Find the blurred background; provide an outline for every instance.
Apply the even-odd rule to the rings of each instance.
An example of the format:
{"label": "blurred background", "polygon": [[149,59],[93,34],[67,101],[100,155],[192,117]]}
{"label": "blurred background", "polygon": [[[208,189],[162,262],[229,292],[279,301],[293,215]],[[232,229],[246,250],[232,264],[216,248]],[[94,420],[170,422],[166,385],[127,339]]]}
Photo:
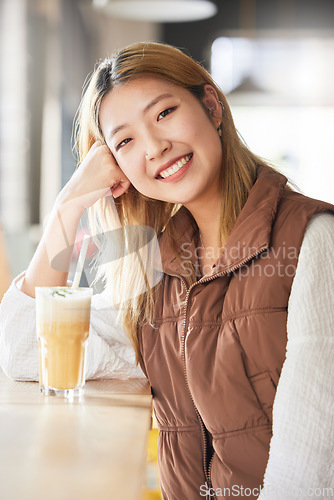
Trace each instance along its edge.
{"label": "blurred background", "polygon": [[[146,0],[0,0],[0,219],[8,263],[6,279],[16,275],[27,267],[41,234],[43,220],[51,209],[58,192],[74,171],[75,163],[71,140],[73,119],[80,101],[84,82],[97,61],[111,55],[114,50],[136,41],[158,41],[170,43],[185,50],[208,69],[226,94],[238,129],[248,146],[257,154],[269,160],[299,186],[305,194],[334,203],[334,161],[332,152],[334,124],[334,0]],[[5,256],[0,254],[0,259],[4,264]]]}

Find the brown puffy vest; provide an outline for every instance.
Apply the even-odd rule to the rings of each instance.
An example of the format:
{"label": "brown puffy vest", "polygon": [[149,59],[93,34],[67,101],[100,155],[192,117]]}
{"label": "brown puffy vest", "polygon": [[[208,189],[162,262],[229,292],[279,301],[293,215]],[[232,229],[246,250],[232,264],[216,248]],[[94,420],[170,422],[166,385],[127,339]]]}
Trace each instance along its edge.
{"label": "brown puffy vest", "polygon": [[219,260],[210,275],[206,275],[189,287],[189,267],[196,265],[197,226],[187,210],[182,208],[172,220],[180,237],[178,241],[181,254],[177,259],[165,236],[161,240],[161,250],[164,273],[163,283],[158,287],[154,324],[144,326],[139,333],[139,341],[145,369],[152,388],[154,409],[159,428],[159,463],[162,492],[165,500],[192,500],[213,497],[215,491],[220,498],[243,497],[257,499],[263,481],[272,433],[272,407],[286,351],[287,334],[286,330],[288,301],[306,226],[314,213],[334,210],[332,205],[308,198],[285,187],[287,179],[268,167],[259,167],[257,178]]}

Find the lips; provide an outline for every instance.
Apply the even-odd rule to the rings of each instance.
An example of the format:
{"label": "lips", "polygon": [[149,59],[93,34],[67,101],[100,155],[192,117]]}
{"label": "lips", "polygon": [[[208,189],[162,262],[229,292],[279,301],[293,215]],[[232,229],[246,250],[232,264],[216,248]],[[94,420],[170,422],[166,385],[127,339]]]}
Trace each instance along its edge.
{"label": "lips", "polygon": [[174,174],[180,170],[192,159],[193,153],[188,154],[180,157],[166,164],[159,169],[157,173],[155,178],[158,179],[164,179]]}

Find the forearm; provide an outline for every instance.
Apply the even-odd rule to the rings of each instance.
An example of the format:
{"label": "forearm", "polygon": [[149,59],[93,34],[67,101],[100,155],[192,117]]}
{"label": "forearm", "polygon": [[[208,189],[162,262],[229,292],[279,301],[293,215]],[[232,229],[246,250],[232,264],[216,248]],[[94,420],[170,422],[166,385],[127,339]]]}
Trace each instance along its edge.
{"label": "forearm", "polygon": [[85,210],[93,205],[100,199],[111,194],[115,197],[122,195],[128,188],[130,183],[118,166],[108,148],[97,142],[93,145],[83,161],[58,196],[55,206],[51,214],[42,239],[28,268],[21,290],[28,295],[35,297],[35,286],[62,286],[66,284],[69,269],[77,230],[80,220]]}
{"label": "forearm", "polygon": [[25,293],[31,297],[35,297],[35,286],[62,286],[66,285],[71,259],[78,227],[83,211],[78,208],[73,202],[66,202],[64,203],[56,203],[47,223],[43,236],[39,245],[27,270],[21,289]]}

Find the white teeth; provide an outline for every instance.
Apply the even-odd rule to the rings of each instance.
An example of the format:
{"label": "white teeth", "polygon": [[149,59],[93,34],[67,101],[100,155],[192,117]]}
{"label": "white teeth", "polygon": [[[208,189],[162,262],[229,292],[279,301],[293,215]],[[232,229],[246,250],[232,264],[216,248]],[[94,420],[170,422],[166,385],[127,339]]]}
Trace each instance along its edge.
{"label": "white teeth", "polygon": [[166,178],[173,174],[177,172],[187,163],[188,163],[191,157],[191,156],[188,155],[177,161],[174,165],[160,173],[160,175],[162,178]]}

